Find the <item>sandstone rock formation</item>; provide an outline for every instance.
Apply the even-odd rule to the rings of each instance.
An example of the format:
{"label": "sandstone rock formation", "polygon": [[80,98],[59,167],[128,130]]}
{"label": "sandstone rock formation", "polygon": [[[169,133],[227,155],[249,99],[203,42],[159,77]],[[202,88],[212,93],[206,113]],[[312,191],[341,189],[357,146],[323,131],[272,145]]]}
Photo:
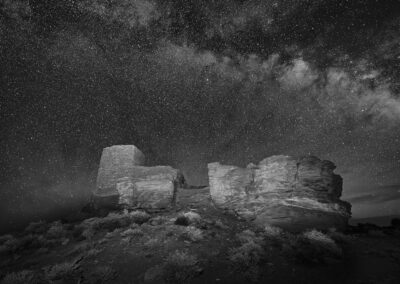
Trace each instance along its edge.
{"label": "sandstone rock formation", "polygon": [[339,199],[342,192],[342,178],[334,173],[335,166],[332,162],[324,161],[312,156],[298,158],[287,156],[273,156],[263,160],[257,165],[251,164],[245,168],[223,165],[216,163],[208,163],[210,190],[211,198],[217,206],[231,210],[240,216],[261,225],[273,225],[296,231],[309,228],[326,229],[332,227],[341,228],[345,227],[350,216],[350,204]]}
{"label": "sandstone rock formation", "polygon": [[118,197],[109,199],[117,202],[121,206],[131,208],[156,209],[161,209],[169,207],[174,203],[176,196],[176,189],[184,183],[184,179],[181,173],[177,170],[169,166],[160,166],[148,167],[140,165],[144,162],[144,156],[134,145],[125,145],[123,146],[113,146],[104,149],[102,156],[98,173],[96,190],[94,193],[95,198],[103,198]]}
{"label": "sandstone rock formation", "polygon": [[134,170],[135,166],[139,166],[144,164],[145,157],[141,151],[133,145],[115,145],[110,147],[104,148],[102,154],[99,167],[97,179],[97,184],[96,195],[110,195],[110,193],[115,193],[116,187],[115,189],[116,181],[120,178],[126,177],[130,175]]}

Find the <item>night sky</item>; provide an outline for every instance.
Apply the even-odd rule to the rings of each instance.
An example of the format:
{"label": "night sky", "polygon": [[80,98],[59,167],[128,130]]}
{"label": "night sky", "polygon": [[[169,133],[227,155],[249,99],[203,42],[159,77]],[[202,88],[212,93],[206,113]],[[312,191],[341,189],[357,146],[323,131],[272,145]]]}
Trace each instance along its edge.
{"label": "night sky", "polygon": [[400,1],[384,0],[284,0],[280,1],[210,0],[102,0],[22,1],[0,0],[0,117],[1,121],[0,176],[0,226],[5,226],[17,222],[54,216],[68,208],[78,208],[87,202],[93,186],[102,149],[113,144],[134,144],[146,154],[148,165],[167,164],[181,169],[189,183],[195,185],[207,184],[207,163],[216,161],[242,166],[274,154],[313,155],[333,161],[344,180],[344,198],[353,203],[353,216],[358,217],[400,214]]}

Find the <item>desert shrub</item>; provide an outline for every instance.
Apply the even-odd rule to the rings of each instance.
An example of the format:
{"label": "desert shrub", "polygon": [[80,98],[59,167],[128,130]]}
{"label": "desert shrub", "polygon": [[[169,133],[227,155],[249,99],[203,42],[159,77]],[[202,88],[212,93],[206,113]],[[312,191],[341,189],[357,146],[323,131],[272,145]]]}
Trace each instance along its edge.
{"label": "desert shrub", "polygon": [[80,267],[77,261],[73,261],[71,262],[66,262],[54,265],[46,268],[45,271],[46,278],[52,281],[56,280],[60,280],[71,279],[75,277],[77,272],[77,271]]}
{"label": "desert shrub", "polygon": [[198,264],[198,260],[196,256],[190,254],[186,251],[176,251],[168,257],[164,266],[163,271],[163,275],[167,283],[188,283],[189,280],[197,275],[201,270]]}
{"label": "desert shrub", "polygon": [[86,254],[89,250],[93,248],[93,244],[91,243],[86,242],[82,242],[77,244],[69,251],[68,256],[75,256],[83,254]]}
{"label": "desert shrub", "polygon": [[224,230],[229,228],[228,226],[224,224],[221,220],[216,220],[214,224],[217,228],[224,229]]}
{"label": "desert shrub", "polygon": [[157,216],[153,218],[152,217],[150,221],[151,225],[162,225],[168,222],[168,218],[164,216]]}
{"label": "desert shrub", "polygon": [[200,215],[198,213],[191,211],[182,213],[176,218],[175,223],[177,225],[186,226],[190,225],[197,224],[202,220]]}
{"label": "desert shrub", "polygon": [[246,269],[254,265],[257,265],[260,261],[264,255],[264,251],[261,245],[256,243],[252,241],[244,243],[242,245],[236,248],[231,249],[229,252],[229,260],[233,262],[237,267]]}
{"label": "desert shrub", "polygon": [[130,212],[129,214],[133,222],[137,224],[142,224],[147,222],[151,217],[149,214],[143,211],[132,211],[134,212]]}
{"label": "desert shrub", "polygon": [[93,241],[94,238],[96,233],[95,229],[94,229],[91,227],[84,229],[81,234],[81,236],[85,238],[85,239],[89,241]]}
{"label": "desert shrub", "polygon": [[0,245],[0,255],[3,254],[9,254],[14,253],[18,251],[22,251],[26,250],[39,248],[48,246],[52,243],[48,241],[42,236],[40,235],[36,235],[31,234],[18,238],[12,237],[7,237],[7,239],[4,239],[2,245]]}
{"label": "desert shrub", "polygon": [[13,252],[19,246],[18,241],[14,236],[10,235],[3,235],[5,236],[1,236],[0,245],[0,255],[4,254],[8,254]]}
{"label": "desert shrub", "polygon": [[6,242],[13,239],[14,238],[13,235],[9,234],[5,234],[7,235],[1,235],[0,238],[0,245],[2,245]]}
{"label": "desert shrub", "polygon": [[294,247],[295,255],[297,259],[302,261],[315,263],[322,262],[329,258],[338,258],[342,256],[342,251],[340,247],[336,244],[334,240],[327,235],[323,233],[316,230],[310,230],[312,231],[307,231],[298,236],[294,240]]}
{"label": "desert shrub", "polygon": [[268,225],[264,227],[264,234],[267,238],[271,238],[273,239],[278,238],[282,238],[283,232],[283,230],[281,228],[273,226]]}
{"label": "desert shrub", "polygon": [[243,244],[244,243],[250,242],[254,242],[258,243],[262,241],[262,238],[257,236],[256,233],[250,230],[245,230],[241,232],[237,234],[236,235],[237,239]]}
{"label": "desert shrub", "polygon": [[205,237],[203,237],[203,232],[199,229],[193,226],[189,226],[187,227],[186,227],[182,235],[183,237],[184,238],[193,242],[196,242],[201,240]]}
{"label": "desert shrub", "polygon": [[59,221],[58,221],[51,223],[51,224],[48,230],[47,229],[46,237],[52,239],[64,238],[67,234],[67,233],[64,228],[62,223]]}
{"label": "desert shrub", "polygon": [[275,247],[282,248],[287,245],[287,240],[289,233],[282,230],[281,228],[268,225],[267,226],[266,225],[262,234],[264,237],[267,243]]}
{"label": "desert shrub", "polygon": [[232,263],[235,269],[237,269],[242,272],[244,277],[248,280],[255,282],[259,279],[260,275],[259,264],[264,259],[265,255],[265,251],[261,245],[253,241],[249,241],[244,243],[240,246],[236,248],[230,249],[229,254],[229,259]]}
{"label": "desert shrub", "polygon": [[37,284],[44,283],[42,278],[39,274],[34,272],[35,271],[27,270],[23,270],[18,272],[13,272],[6,275],[1,282],[1,284]]}
{"label": "desert shrub", "polygon": [[342,244],[350,242],[352,238],[351,237],[340,232],[335,229],[337,228],[332,228],[328,230],[327,235],[336,242],[338,243],[342,243]]}
{"label": "desert shrub", "polygon": [[234,248],[230,249],[228,254],[228,258],[236,269],[242,271],[245,278],[251,281],[256,281],[260,277],[259,268],[259,264],[265,259],[266,255],[264,247],[264,242],[263,238],[256,235],[256,233],[250,230],[246,230],[241,232],[236,235],[237,238],[241,244],[239,247]]}
{"label": "desert shrub", "polygon": [[121,214],[115,213],[109,213],[106,217],[102,218],[95,217],[93,218],[87,219],[82,222],[79,227],[84,231],[88,229],[92,230],[93,236],[98,232],[102,231],[106,231],[110,232],[120,228],[124,228],[129,226],[133,223],[142,224],[146,222],[150,219],[150,215],[145,212],[141,211],[134,211],[130,213],[125,212]]}
{"label": "desert shrub", "polygon": [[32,222],[25,228],[25,232],[33,234],[43,234],[47,231],[49,226],[46,222],[42,221],[37,221],[39,222]]}
{"label": "desert shrub", "polygon": [[136,229],[129,228],[131,229],[128,229],[121,233],[121,236],[124,237],[141,237],[145,234],[144,233],[141,229],[136,228]]}
{"label": "desert shrub", "polygon": [[145,247],[148,248],[153,248],[158,246],[162,244],[162,241],[158,238],[151,238],[147,240],[144,244]]}
{"label": "desert shrub", "polygon": [[102,251],[101,249],[93,248],[91,249],[89,249],[86,254],[86,257],[92,257],[97,255]]}
{"label": "desert shrub", "polygon": [[201,216],[197,213],[192,211],[188,211],[190,212],[186,212],[182,214],[189,220],[190,224],[194,224],[193,223],[201,221]]}
{"label": "desert shrub", "polygon": [[101,231],[112,231],[118,228],[125,227],[129,226],[131,224],[131,220],[128,215],[122,215],[114,213],[110,213],[110,214],[103,218],[100,218],[96,217],[84,220],[80,225],[84,231],[88,229],[92,230],[94,234]]}

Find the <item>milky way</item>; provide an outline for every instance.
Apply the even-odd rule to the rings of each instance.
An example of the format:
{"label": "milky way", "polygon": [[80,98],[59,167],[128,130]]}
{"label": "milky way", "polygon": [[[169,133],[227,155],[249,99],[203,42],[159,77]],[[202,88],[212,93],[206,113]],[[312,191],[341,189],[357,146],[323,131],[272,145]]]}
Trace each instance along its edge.
{"label": "milky way", "polygon": [[1,191],[5,220],[24,212],[37,212],[38,217],[59,207],[85,203],[89,196],[102,148],[114,144],[135,144],[145,153],[149,164],[168,164],[181,169],[191,184],[207,184],[206,163],[215,161],[242,166],[273,154],[312,155],[335,162],[338,171],[344,178],[344,197],[354,201],[354,213],[358,216],[399,214],[400,186],[400,79],[400,10],[398,1],[307,1],[303,0],[267,1],[100,1],[59,1],[57,5],[49,1],[11,1],[1,0],[1,119],[4,126],[1,136]]}

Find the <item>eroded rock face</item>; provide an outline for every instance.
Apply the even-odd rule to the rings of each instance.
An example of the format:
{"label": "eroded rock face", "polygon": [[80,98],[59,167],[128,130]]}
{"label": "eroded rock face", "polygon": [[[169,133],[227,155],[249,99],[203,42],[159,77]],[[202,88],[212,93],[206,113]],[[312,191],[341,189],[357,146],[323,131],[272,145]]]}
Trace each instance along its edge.
{"label": "eroded rock face", "polygon": [[291,230],[303,230],[309,228],[326,229],[333,227],[340,229],[345,227],[350,216],[350,204],[339,199],[342,192],[342,178],[334,173],[335,166],[332,162],[326,161],[310,156],[299,158],[287,156],[273,156],[263,160],[257,165],[251,164],[246,168],[222,165],[218,163],[212,163],[208,164],[211,197],[216,205],[233,211],[241,217],[251,220],[260,225],[268,224],[282,227]]}
{"label": "eroded rock face", "polygon": [[[116,201],[118,205],[128,208],[159,209],[164,209],[171,206],[175,202],[177,188],[184,183],[183,175],[176,169],[169,166],[160,166],[148,167],[140,165],[144,162],[144,156],[134,145],[128,145],[124,146],[114,146],[104,149],[99,168],[97,182],[97,187],[94,193],[95,198],[107,198],[110,200]],[[112,195],[117,198],[109,199]]]}
{"label": "eroded rock face", "polygon": [[133,145],[115,145],[103,149],[98,172],[96,194],[99,195],[110,195],[116,193],[116,183],[118,179],[125,177],[129,177],[134,170],[136,166],[140,166],[144,164],[145,160],[145,156],[138,148]]}

